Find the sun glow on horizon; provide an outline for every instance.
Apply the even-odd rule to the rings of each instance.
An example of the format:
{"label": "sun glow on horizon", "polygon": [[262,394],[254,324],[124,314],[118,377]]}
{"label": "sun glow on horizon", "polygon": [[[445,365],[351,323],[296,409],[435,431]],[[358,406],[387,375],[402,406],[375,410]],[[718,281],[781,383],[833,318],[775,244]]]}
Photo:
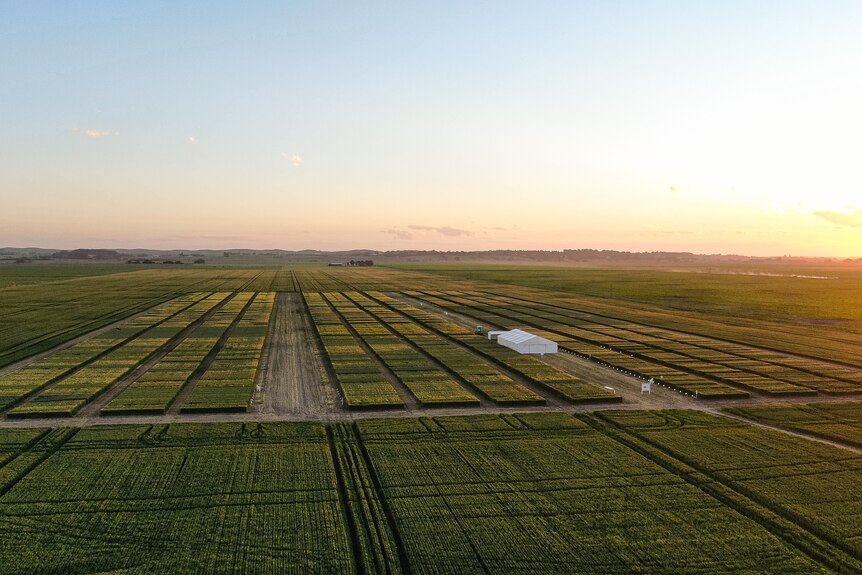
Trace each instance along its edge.
{"label": "sun glow on horizon", "polygon": [[[757,5],[734,1],[713,5],[549,5],[542,10],[505,2],[492,14],[455,2],[424,9],[406,5],[384,10],[317,5],[295,6],[264,2],[245,9],[227,4],[212,5],[206,22],[173,5],[142,9],[107,5],[78,10],[63,5],[50,14],[25,3],[10,8],[0,28],[0,245],[89,246],[430,249],[555,249],[583,247],[728,253],[862,256],[862,174],[857,167],[862,118],[862,63],[862,5],[811,2]],[[81,38],[81,29],[106,29],[106,34]]]}

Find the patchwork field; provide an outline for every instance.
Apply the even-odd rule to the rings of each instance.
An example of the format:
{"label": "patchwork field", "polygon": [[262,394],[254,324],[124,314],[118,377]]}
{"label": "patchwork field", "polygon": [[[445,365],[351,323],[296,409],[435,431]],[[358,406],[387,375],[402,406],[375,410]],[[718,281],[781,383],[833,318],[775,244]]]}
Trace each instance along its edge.
{"label": "patchwork field", "polygon": [[[622,318],[644,320],[658,327],[694,332],[788,352],[829,359],[837,358],[862,366],[862,348],[858,345],[862,334],[862,270],[858,264],[810,265],[763,262],[714,264],[707,267],[678,266],[671,269],[633,269],[624,267],[572,268],[506,265],[451,264],[397,265],[399,269],[493,286],[497,292],[517,285],[535,294],[551,292],[599,312]],[[431,281],[421,289],[433,289]]]}
{"label": "patchwork field", "polygon": [[[735,327],[728,323],[724,332],[682,314],[671,327],[665,320],[669,312],[629,305],[617,300],[592,301],[567,293],[381,268],[331,268],[307,265],[291,267],[220,267],[108,273],[106,266],[96,266],[92,274],[45,270],[42,282],[34,272],[32,285],[0,288],[5,304],[0,315],[0,361],[0,413],[3,419],[152,415],[156,416],[259,411],[264,405],[270,415],[354,411],[448,409],[480,410],[525,407],[551,409],[564,405],[640,403],[648,400],[637,395],[639,381],[654,380],[656,388],[701,401],[724,402],[817,396],[862,396],[862,371],[852,355],[826,355],[821,340],[811,339],[805,354],[728,338]],[[487,329],[523,329],[556,341],[572,361],[519,355],[474,333],[477,324]],[[313,368],[293,369],[338,394],[334,407],[328,391],[302,392],[304,382],[284,372],[284,360],[264,375],[260,368],[263,358],[281,354],[274,342],[292,341]],[[298,295],[290,321],[278,324],[289,334],[274,333],[272,319],[279,316],[277,293]],[[278,397],[315,397],[319,405],[297,405],[266,399],[271,393]],[[657,406],[686,407],[681,397]],[[451,268],[430,268],[435,274],[453,274]],[[855,337],[848,331],[831,342]],[[781,342],[781,333],[771,330],[774,341]],[[785,326],[792,337],[797,326]]]}
{"label": "patchwork field", "polygon": [[[799,338],[798,326],[781,322],[750,327],[615,299],[593,299],[558,291],[381,268],[278,267],[110,270],[100,266],[89,273],[55,272],[7,281],[0,296],[0,573],[862,573],[862,366],[846,342],[862,343],[852,330],[825,340]],[[517,327],[557,341],[562,353],[545,356],[521,355],[488,339],[484,331]]]}

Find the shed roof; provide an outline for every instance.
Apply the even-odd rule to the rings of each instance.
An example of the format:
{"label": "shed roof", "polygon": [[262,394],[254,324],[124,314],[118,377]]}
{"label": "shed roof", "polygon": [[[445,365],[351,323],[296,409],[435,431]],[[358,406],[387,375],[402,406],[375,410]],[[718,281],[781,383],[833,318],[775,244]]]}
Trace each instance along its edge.
{"label": "shed roof", "polygon": [[498,339],[504,339],[507,341],[514,343],[522,343],[534,339],[548,342],[552,341],[519,329],[509,331],[501,333],[498,337]]}

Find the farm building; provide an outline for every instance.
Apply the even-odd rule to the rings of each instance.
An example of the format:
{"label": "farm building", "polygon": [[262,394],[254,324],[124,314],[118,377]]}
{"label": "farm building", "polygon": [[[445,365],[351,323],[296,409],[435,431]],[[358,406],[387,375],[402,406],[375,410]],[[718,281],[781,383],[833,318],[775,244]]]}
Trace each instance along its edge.
{"label": "farm building", "polygon": [[556,342],[550,340],[519,329],[509,331],[493,331],[488,333],[489,339],[496,340],[499,344],[514,350],[522,354],[538,354],[555,353],[559,350]]}

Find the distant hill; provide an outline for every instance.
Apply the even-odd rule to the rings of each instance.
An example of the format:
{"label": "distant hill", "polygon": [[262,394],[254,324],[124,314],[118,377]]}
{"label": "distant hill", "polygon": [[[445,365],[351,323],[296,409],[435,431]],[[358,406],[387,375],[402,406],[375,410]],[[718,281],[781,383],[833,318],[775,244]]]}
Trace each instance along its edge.
{"label": "distant hill", "polygon": [[341,251],[264,249],[194,250],[160,250],[141,248],[51,250],[40,248],[7,248],[0,248],[0,260],[13,260],[17,258],[29,258],[41,260],[84,260],[105,262],[135,260],[151,260],[157,264],[166,261],[190,263],[197,259],[205,259],[208,264],[257,263],[328,263],[355,260],[372,260],[376,263],[423,263],[446,262],[502,263],[569,265],[676,265],[730,262],[769,262],[826,263],[843,261],[862,262],[862,258],[851,259],[783,256],[769,257],[758,257],[733,254],[698,254],[687,252],[636,252],[590,249],[536,250],[439,251],[435,250],[406,250],[384,251],[365,249]]}
{"label": "distant hill", "polygon": [[56,252],[51,255],[51,258],[56,259],[91,260],[107,261],[121,259],[121,254],[115,250],[105,249],[76,249],[72,250],[65,250]]}

